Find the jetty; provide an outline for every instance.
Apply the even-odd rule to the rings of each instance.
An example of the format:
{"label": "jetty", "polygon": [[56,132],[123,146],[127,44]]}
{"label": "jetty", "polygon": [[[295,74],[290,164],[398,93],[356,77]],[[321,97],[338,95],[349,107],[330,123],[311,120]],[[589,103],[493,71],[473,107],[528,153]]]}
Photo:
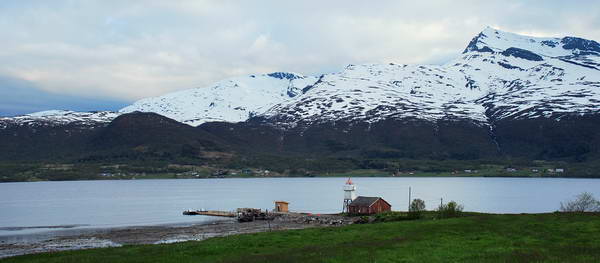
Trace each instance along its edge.
{"label": "jetty", "polygon": [[227,211],[206,210],[205,210],[187,210],[183,212],[183,215],[201,215],[210,216],[229,217],[235,217],[237,216],[236,213]]}
{"label": "jetty", "polygon": [[205,210],[187,210],[183,212],[183,215],[202,215],[207,216],[230,217],[236,217],[239,222],[250,222],[256,220],[271,220],[275,217],[275,213],[264,210],[253,208],[239,208],[234,212],[227,211]]}
{"label": "jetty", "polygon": [[269,213],[268,209],[263,210],[255,208],[238,208],[234,211],[227,211],[205,210],[185,210],[182,215],[203,215],[208,216],[231,217],[235,217],[240,222],[251,222],[257,220],[273,220],[277,215],[285,214],[289,212],[288,207],[289,202],[283,201],[275,201],[275,209]]}

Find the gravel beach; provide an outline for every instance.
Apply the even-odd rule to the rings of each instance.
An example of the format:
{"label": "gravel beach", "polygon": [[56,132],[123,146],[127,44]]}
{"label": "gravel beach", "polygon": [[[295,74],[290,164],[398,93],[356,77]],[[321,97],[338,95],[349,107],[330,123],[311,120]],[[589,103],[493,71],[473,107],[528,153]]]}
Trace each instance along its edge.
{"label": "gravel beach", "polygon": [[0,258],[26,254],[70,250],[107,247],[115,247],[125,245],[173,243],[194,240],[202,240],[213,237],[250,233],[319,227],[341,226],[352,223],[351,219],[336,215],[312,215],[291,213],[281,215],[270,221],[259,220],[251,222],[240,223],[233,219],[221,219],[206,223],[197,224],[158,226],[143,226],[101,229],[72,229],[35,234],[16,236],[0,236]]}

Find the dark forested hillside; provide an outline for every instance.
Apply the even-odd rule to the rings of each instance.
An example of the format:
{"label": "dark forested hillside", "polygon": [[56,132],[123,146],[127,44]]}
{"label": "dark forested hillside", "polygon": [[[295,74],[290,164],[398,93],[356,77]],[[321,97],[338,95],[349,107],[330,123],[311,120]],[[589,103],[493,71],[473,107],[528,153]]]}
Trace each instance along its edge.
{"label": "dark forested hillside", "polygon": [[[401,169],[431,171],[451,171],[481,163],[497,163],[506,165],[543,160],[554,162],[571,163],[580,176],[595,176],[595,168],[590,168],[600,160],[600,116],[595,115],[517,120],[502,120],[494,123],[493,129],[467,120],[444,120],[429,122],[416,119],[396,120],[387,120],[374,123],[349,123],[339,122],[297,127],[285,130],[273,126],[264,119],[256,118],[240,123],[213,122],[193,127],[153,113],[133,113],[120,116],[107,124],[91,128],[74,124],[59,126],[15,126],[0,130],[1,163],[71,163],[85,165],[134,163],[140,167],[173,164],[210,166],[216,169],[220,167],[260,167],[277,171],[301,174],[323,171],[340,171],[356,169]],[[20,167],[12,165],[9,170],[20,171]]]}

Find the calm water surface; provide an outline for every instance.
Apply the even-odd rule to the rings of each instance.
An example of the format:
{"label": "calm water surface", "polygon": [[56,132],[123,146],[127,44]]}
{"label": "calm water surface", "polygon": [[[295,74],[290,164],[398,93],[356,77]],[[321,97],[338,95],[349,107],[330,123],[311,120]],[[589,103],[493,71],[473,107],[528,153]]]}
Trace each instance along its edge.
{"label": "calm water surface", "polygon": [[[31,233],[51,230],[47,228],[27,228],[29,227],[77,225],[77,228],[105,228],[126,226],[195,223],[216,219],[202,216],[182,216],[182,211],[186,209],[230,210],[240,207],[272,208],[274,200],[290,201],[290,210],[317,213],[332,213],[341,211],[343,194],[342,187],[346,178],[258,178],[254,179],[211,179],[165,180],[95,181],[12,183],[0,183],[0,236]],[[586,190],[600,198],[600,179],[522,178],[353,178],[359,195],[381,196],[389,202],[394,210],[406,210],[408,203],[408,188],[412,186],[412,197],[424,199],[429,210],[435,208],[443,197],[444,202],[454,200],[465,205],[465,210],[496,213],[532,213],[557,211],[561,203]]]}

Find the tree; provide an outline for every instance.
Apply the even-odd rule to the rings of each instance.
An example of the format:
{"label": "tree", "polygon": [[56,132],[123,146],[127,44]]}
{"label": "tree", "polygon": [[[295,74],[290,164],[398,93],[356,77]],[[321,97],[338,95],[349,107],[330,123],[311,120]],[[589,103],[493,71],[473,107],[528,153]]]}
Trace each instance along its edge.
{"label": "tree", "polygon": [[600,212],[600,201],[594,198],[593,194],[586,192],[576,195],[576,199],[565,203],[561,202],[561,206],[560,211],[565,212]]}
{"label": "tree", "polygon": [[459,217],[461,214],[465,206],[457,204],[455,201],[448,202],[450,203],[440,205],[438,208],[438,218],[444,218]]}
{"label": "tree", "polygon": [[420,199],[415,199],[411,202],[409,212],[409,217],[412,218],[416,219],[421,217],[422,216],[422,212],[425,211],[426,206],[424,201]]}

